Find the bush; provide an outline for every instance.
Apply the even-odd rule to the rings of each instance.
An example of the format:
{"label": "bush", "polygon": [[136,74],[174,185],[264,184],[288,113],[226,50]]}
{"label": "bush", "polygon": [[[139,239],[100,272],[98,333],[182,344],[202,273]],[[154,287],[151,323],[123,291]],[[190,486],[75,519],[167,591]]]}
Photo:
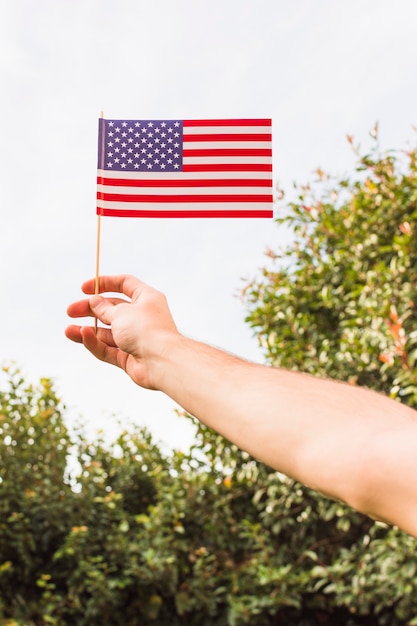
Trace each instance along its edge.
{"label": "bush", "polygon": [[311,626],[322,624],[402,624],[417,613],[417,598],[414,592],[416,549],[414,540],[394,529],[389,529],[320,496],[259,463],[202,425],[196,425],[196,442],[189,454],[178,452],[163,456],[146,431],[133,428],[120,434],[114,443],[88,442],[80,431],[70,436],[64,422],[63,408],[49,380],[41,380],[38,386],[27,386],[17,371],[9,373],[8,388],[0,393],[0,450],[3,461],[0,476],[0,624],[17,626],[46,625],[170,625],[221,626],[262,625]]}

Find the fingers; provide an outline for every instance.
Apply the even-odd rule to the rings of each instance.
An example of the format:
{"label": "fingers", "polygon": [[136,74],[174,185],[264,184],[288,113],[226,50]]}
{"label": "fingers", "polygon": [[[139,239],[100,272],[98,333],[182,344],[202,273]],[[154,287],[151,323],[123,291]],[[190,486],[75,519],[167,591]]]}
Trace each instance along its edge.
{"label": "fingers", "polygon": [[[136,294],[144,289],[149,289],[148,285],[147,285],[135,277],[130,275],[117,275],[115,276],[100,276],[98,280],[98,292],[100,293],[109,292],[122,293],[131,298]],[[83,292],[91,295],[96,292],[96,279],[94,278],[83,283],[82,288]]]}
{"label": "fingers", "polygon": [[105,324],[110,325],[112,320],[112,312],[115,306],[111,300],[98,295],[93,295],[89,300],[89,307],[92,312],[92,314]]}
{"label": "fingers", "polygon": [[98,328],[97,332],[91,327],[82,327],[71,325],[66,328],[65,333],[68,338],[78,343],[82,343],[95,357],[102,361],[122,367],[120,351],[114,343],[111,331],[108,329]]}
{"label": "fingers", "polygon": [[[91,304],[92,297],[91,299],[86,299],[75,302],[69,305],[67,309],[67,313],[70,317],[74,318],[83,317],[96,317],[96,311],[92,309]],[[119,298],[107,298],[107,301],[114,305],[119,304],[126,303],[126,300]]]}
{"label": "fingers", "polygon": [[104,329],[97,329],[97,335],[93,328],[89,327],[80,327],[80,334],[81,340],[84,345],[97,359],[119,367],[121,366],[119,362],[119,356],[120,350],[117,348],[112,340],[110,342],[101,340],[105,337],[108,339],[107,333],[111,333],[111,331]]}
{"label": "fingers", "polygon": [[[86,332],[88,333],[87,327],[78,326],[74,325],[69,325],[65,330],[65,334],[67,338],[77,343],[84,343],[84,337]],[[110,347],[117,347],[113,339],[113,336],[111,330],[106,328],[98,327],[97,332],[92,328],[89,329],[96,335],[97,339],[104,343]]]}
{"label": "fingers", "polygon": [[77,301],[71,304],[67,308],[67,313],[70,317],[74,318],[85,317],[89,317],[93,316],[88,299]]}

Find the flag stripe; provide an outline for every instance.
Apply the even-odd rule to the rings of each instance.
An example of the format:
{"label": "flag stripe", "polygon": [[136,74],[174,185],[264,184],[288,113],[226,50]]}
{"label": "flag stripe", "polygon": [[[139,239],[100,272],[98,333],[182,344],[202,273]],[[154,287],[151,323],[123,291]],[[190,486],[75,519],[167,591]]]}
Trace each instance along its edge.
{"label": "flag stripe", "polygon": [[124,208],[116,209],[99,209],[98,214],[104,216],[122,217],[159,218],[268,218],[272,217],[270,210],[260,209],[253,209],[245,211],[238,209],[227,210],[216,208],[213,209],[189,210],[174,209],[176,210],[145,209],[129,211]]}
{"label": "flag stripe", "polygon": [[253,176],[253,172],[267,172],[272,173],[272,163],[199,163],[195,163],[191,164],[183,163],[183,172],[188,174],[194,172],[220,172],[224,173],[229,172],[251,172]]}
{"label": "flag stripe", "polygon": [[[236,126],[237,127],[229,126],[214,126],[210,127],[206,126],[197,126],[188,128],[183,126],[182,132],[185,139],[190,136],[197,134],[209,135],[218,134],[241,135],[245,134],[249,136],[249,140],[254,135],[266,135],[271,134],[271,127],[253,126],[254,127]],[[169,137],[174,137],[173,133],[166,136]]]}
{"label": "flag stripe", "polygon": [[272,124],[272,119],[218,119],[214,120],[208,119],[203,120],[183,120],[183,128],[189,127],[204,126],[208,127],[219,126],[219,127],[228,126],[234,127],[237,126],[247,126],[251,127],[256,126],[266,126],[270,127]]}
{"label": "flag stripe", "polygon": [[271,187],[271,182],[267,179],[242,179],[238,178],[222,179],[215,178],[209,179],[191,179],[179,178],[175,180],[171,179],[152,179],[148,178],[144,179],[106,178],[98,177],[97,182],[99,186],[126,187],[124,188],[135,187],[141,187],[145,188],[156,187],[170,188],[181,187],[249,187]]}
{"label": "flag stripe", "polygon": [[232,158],[228,156],[220,156],[216,157],[212,156],[197,156],[193,157],[188,157],[184,158],[183,169],[187,165],[197,164],[201,163],[212,164],[229,164],[233,165],[248,164],[264,164],[270,160],[270,158],[260,157],[252,157],[250,158],[242,156],[236,156]]}
{"label": "flag stripe", "polygon": [[200,133],[196,134],[184,134],[184,142],[249,142],[266,142],[270,143],[272,139],[272,135],[268,134],[252,133],[254,134],[230,133],[213,133],[211,134]]}
{"label": "flag stripe", "polygon": [[241,149],[246,147],[250,150],[262,149],[265,150],[271,150],[271,142],[263,141],[244,142],[236,141],[215,141],[187,142],[184,137],[184,149],[191,150],[203,150],[226,149]]}
{"label": "flag stripe", "polygon": [[200,180],[209,180],[217,178],[228,179],[252,180],[256,179],[267,180],[272,187],[271,172],[271,167],[266,171],[252,171],[248,173],[244,164],[242,171],[226,171],[220,167],[210,171],[206,171],[202,174],[199,172],[200,166],[186,171],[164,172],[138,172],[124,171],[112,172],[104,170],[98,170],[97,183],[102,184],[101,180],[106,180],[110,181],[114,179],[127,181],[132,180],[174,180],[189,180],[193,179]]}
{"label": "flag stripe", "polygon": [[272,202],[272,194],[218,194],[214,193],[208,194],[204,193],[198,194],[167,194],[124,194],[104,193],[98,190],[97,197],[100,201],[109,202],[147,203],[160,202],[168,203],[215,202],[223,203],[224,202],[237,202],[242,203],[253,202],[257,203],[262,202]]}
{"label": "flag stripe", "polygon": [[184,158],[200,156],[207,157],[258,157],[272,157],[272,149],[262,149],[240,148],[228,148],[202,149],[204,148],[196,149],[189,149],[185,148],[183,151]]}
{"label": "flag stripe", "polygon": [[229,196],[246,196],[255,197],[261,195],[267,195],[271,200],[271,188],[265,188],[246,186],[209,186],[205,185],[200,187],[196,186],[188,187],[179,186],[169,187],[160,186],[147,187],[120,187],[108,185],[98,185],[97,192],[101,198],[113,196],[116,197],[123,197],[127,201],[133,201],[126,198],[135,196],[145,198],[152,196],[160,197],[165,196],[201,196],[207,198],[214,198],[220,195]]}

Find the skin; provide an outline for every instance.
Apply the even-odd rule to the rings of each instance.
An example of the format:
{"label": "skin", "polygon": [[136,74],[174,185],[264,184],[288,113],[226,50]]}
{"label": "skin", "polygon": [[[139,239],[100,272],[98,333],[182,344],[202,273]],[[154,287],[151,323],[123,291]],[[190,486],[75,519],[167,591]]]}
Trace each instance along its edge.
{"label": "skin", "polygon": [[72,318],[96,317],[106,327],[69,325],[65,331],[68,338],[85,346],[96,358],[121,368],[141,387],[163,391],[191,414],[263,462],[329,496],[341,500],[374,518],[394,524],[417,537],[417,431],[417,413],[408,407],[372,391],[335,381],[320,379],[296,372],[254,364],[183,336],[176,327],[164,295],[132,276],[100,276],[99,292],[108,296],[95,295],[95,279],[84,282],[81,290],[90,297],[70,304],[67,314]]}

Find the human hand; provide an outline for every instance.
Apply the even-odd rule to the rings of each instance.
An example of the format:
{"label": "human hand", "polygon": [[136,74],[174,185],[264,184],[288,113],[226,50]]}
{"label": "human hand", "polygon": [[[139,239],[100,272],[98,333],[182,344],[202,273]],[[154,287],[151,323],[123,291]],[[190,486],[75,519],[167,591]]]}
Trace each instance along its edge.
{"label": "human hand", "polygon": [[[170,312],[164,295],[132,276],[127,275],[101,276],[99,280],[99,293],[124,294],[128,299],[112,295],[104,297],[97,295],[70,304],[66,312],[71,318],[95,317],[107,327],[98,327],[96,332],[93,327],[72,325],[68,326],[65,331],[66,336],[73,341],[83,344],[96,358],[121,368],[140,386],[151,389],[158,389],[158,365],[170,342],[180,336]],[[95,279],[90,279],[81,286],[85,294],[95,294]]]}

